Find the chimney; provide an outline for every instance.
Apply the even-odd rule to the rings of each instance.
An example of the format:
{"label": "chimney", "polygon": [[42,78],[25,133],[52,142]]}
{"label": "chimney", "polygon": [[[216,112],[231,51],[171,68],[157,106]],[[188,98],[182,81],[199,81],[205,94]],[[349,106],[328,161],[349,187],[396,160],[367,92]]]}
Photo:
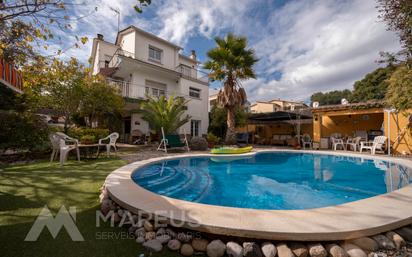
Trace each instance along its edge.
{"label": "chimney", "polygon": [[104,38],[102,34],[97,34],[97,39],[102,40],[104,40]]}
{"label": "chimney", "polygon": [[196,61],[196,57],[197,59],[196,55],[196,51],[195,50],[191,50],[191,55],[189,56],[190,58],[191,59]]}

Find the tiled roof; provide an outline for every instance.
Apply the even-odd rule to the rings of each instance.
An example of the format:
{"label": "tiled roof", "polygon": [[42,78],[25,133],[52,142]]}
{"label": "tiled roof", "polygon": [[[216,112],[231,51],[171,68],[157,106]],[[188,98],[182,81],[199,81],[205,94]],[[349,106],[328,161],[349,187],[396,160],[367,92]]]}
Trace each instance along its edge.
{"label": "tiled roof", "polygon": [[384,101],[382,100],[371,100],[371,101],[356,103],[345,104],[329,105],[320,106],[315,108],[312,108],[312,112],[332,111],[339,110],[353,110],[362,109],[379,108],[383,108],[384,106]]}

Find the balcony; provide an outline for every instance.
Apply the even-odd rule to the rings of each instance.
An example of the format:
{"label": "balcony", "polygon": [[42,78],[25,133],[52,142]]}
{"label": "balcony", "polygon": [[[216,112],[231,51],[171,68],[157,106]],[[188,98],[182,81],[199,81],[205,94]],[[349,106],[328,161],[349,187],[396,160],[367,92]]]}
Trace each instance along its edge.
{"label": "balcony", "polygon": [[10,64],[6,62],[2,59],[0,59],[0,83],[1,83],[18,93],[22,93],[23,83],[22,74]]}
{"label": "balcony", "polygon": [[177,66],[174,70],[159,66],[160,65],[153,64],[141,59],[137,58],[135,54],[121,49],[118,49],[114,54],[109,62],[108,67],[119,67],[122,61],[122,58],[125,57],[133,59],[141,63],[160,70],[174,73],[181,77],[186,79],[193,80],[206,84],[209,82],[208,74],[205,72],[191,67],[186,65],[181,64]]}
{"label": "balcony", "polygon": [[140,99],[143,100],[147,99],[147,95],[158,97],[164,95],[162,96],[171,97],[169,96],[180,97],[189,98],[189,96],[180,93],[169,91],[165,88],[164,89],[160,88],[152,87],[145,85],[141,85],[129,82],[119,80],[115,80],[110,78],[106,78],[107,82],[111,85],[118,89],[121,95],[126,98]]}

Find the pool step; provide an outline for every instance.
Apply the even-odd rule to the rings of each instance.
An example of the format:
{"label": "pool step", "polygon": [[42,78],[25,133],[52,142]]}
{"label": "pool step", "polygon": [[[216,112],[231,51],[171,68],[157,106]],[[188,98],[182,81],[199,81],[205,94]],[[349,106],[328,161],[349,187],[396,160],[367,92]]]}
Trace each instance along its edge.
{"label": "pool step", "polygon": [[174,198],[184,195],[186,200],[191,201],[195,201],[201,198],[204,193],[206,192],[209,187],[210,181],[209,175],[199,169],[187,168],[182,168],[178,170],[174,167],[163,168],[162,171],[158,171],[161,166],[156,169],[137,174],[133,178],[133,180],[146,189],[153,192],[166,196]]}

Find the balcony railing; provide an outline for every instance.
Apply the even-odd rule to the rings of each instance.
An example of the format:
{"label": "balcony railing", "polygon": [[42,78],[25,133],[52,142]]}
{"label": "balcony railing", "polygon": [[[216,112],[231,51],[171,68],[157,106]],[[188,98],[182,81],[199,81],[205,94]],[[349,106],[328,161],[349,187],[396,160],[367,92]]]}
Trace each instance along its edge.
{"label": "balcony railing", "polygon": [[120,93],[123,97],[137,99],[147,99],[146,95],[155,96],[159,96],[163,95],[167,97],[171,96],[189,98],[189,96],[184,94],[179,93],[172,91],[167,91],[167,89],[153,87],[146,85],[141,85],[129,82],[119,80],[115,80],[110,78],[106,78],[109,84],[113,86],[118,89]]}
{"label": "balcony railing", "polygon": [[16,91],[21,92],[23,87],[23,83],[22,74],[10,64],[6,62],[2,59],[0,59],[0,82],[2,82],[12,89]]}
{"label": "balcony railing", "polygon": [[[180,73],[181,77],[188,79],[191,79],[200,81],[204,83],[208,83],[209,81],[208,74],[202,70],[196,69],[186,65],[181,64],[176,67],[174,71]],[[114,54],[109,62],[108,68],[109,67],[117,67],[121,62],[121,58],[122,56],[129,57],[143,62],[147,62],[144,60],[140,60],[142,59],[137,58],[135,54],[121,49],[118,49]]]}

